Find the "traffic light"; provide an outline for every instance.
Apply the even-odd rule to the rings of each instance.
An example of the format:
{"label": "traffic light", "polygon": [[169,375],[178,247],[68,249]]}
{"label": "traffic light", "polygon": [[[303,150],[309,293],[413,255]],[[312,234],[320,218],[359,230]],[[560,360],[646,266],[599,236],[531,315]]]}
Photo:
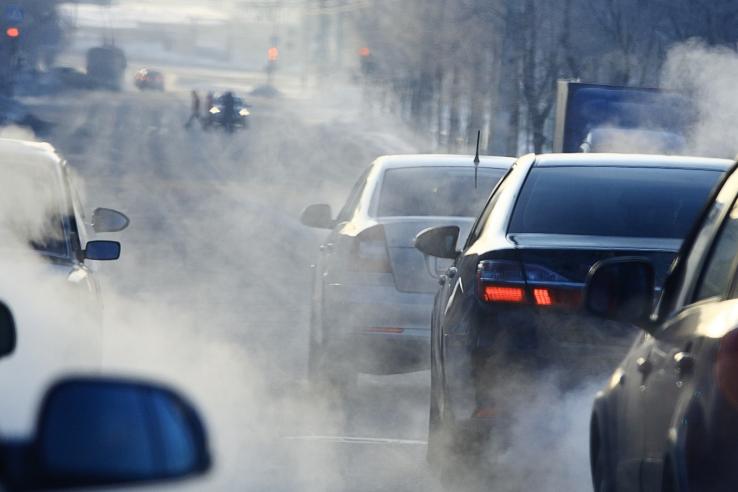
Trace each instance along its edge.
{"label": "traffic light", "polygon": [[279,50],[278,48],[273,46],[268,49],[267,54],[268,60],[270,63],[274,63],[278,61],[279,55]]}
{"label": "traffic light", "polygon": [[16,39],[20,37],[20,29],[17,27],[8,27],[5,32],[6,36],[11,39]]}

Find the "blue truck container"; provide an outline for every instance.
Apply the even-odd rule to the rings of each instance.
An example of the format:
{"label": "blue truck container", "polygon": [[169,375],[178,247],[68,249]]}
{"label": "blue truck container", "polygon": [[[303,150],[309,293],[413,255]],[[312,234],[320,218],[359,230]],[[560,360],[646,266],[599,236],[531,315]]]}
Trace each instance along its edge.
{"label": "blue truck container", "polygon": [[651,142],[653,147],[677,152],[683,145],[695,113],[690,101],[680,94],[657,89],[600,85],[560,80],[558,86],[556,115],[554,132],[553,151],[568,153],[598,150],[591,148],[606,136],[616,135],[623,141],[631,142],[626,148],[615,151],[636,152],[643,149],[633,148]]}

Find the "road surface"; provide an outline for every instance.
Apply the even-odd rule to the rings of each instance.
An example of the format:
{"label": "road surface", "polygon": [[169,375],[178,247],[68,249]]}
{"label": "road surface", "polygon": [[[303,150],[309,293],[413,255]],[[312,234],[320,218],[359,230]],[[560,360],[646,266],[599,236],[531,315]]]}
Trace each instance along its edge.
{"label": "road surface", "polygon": [[[442,490],[425,461],[429,376],[426,371],[402,376],[360,377],[358,389],[347,402],[311,393],[305,381],[311,269],[322,234],[302,227],[297,218],[304,205],[324,201],[339,206],[353,181],[377,154],[413,151],[415,147],[389,119],[362,113],[359,92],[342,85],[322,91],[326,96],[253,99],[251,130],[230,136],[182,127],[188,116],[187,82],[199,87],[218,84],[220,73],[197,70],[197,80],[177,75],[182,84],[169,93],[89,93],[31,101],[41,116],[59,123],[51,138],[84,182],[85,200],[90,207],[105,205],[125,211],[133,221],[130,228],[119,236],[124,248],[120,262],[100,266],[106,295],[105,336],[101,351],[105,370],[168,380],[189,394],[203,410],[212,434],[217,467],[208,478],[183,487],[195,490],[352,491],[415,491]],[[517,490],[550,486],[586,490],[586,421],[589,393],[570,403],[554,395],[536,408],[562,404],[562,410],[533,414],[534,424],[558,414],[563,431],[550,443],[525,430],[519,457],[491,474],[463,481],[469,489]]]}

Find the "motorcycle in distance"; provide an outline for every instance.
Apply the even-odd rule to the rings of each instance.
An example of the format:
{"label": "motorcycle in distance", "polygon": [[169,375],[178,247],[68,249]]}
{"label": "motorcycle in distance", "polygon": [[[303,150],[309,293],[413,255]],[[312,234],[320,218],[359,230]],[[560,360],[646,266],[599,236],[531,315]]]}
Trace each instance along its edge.
{"label": "motorcycle in distance", "polygon": [[212,106],[207,110],[206,119],[204,126],[208,129],[213,128],[217,128],[225,130],[229,134],[234,132],[239,129],[246,129],[249,127],[250,107],[244,100],[233,93],[229,91],[214,98]]}

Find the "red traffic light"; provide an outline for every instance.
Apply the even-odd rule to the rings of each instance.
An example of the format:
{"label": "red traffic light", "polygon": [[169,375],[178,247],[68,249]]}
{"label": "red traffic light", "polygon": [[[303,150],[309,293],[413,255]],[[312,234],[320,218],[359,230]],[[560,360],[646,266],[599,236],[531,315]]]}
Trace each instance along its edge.
{"label": "red traffic light", "polygon": [[359,49],[358,53],[360,57],[365,58],[370,56],[371,55],[371,51],[370,48],[366,47],[363,47]]}
{"label": "red traffic light", "polygon": [[271,62],[275,62],[278,60],[279,56],[279,49],[276,47],[270,47],[267,52],[268,61]]}
{"label": "red traffic light", "polygon": [[8,38],[18,38],[20,35],[20,31],[21,30],[16,27],[8,27],[5,32]]}

